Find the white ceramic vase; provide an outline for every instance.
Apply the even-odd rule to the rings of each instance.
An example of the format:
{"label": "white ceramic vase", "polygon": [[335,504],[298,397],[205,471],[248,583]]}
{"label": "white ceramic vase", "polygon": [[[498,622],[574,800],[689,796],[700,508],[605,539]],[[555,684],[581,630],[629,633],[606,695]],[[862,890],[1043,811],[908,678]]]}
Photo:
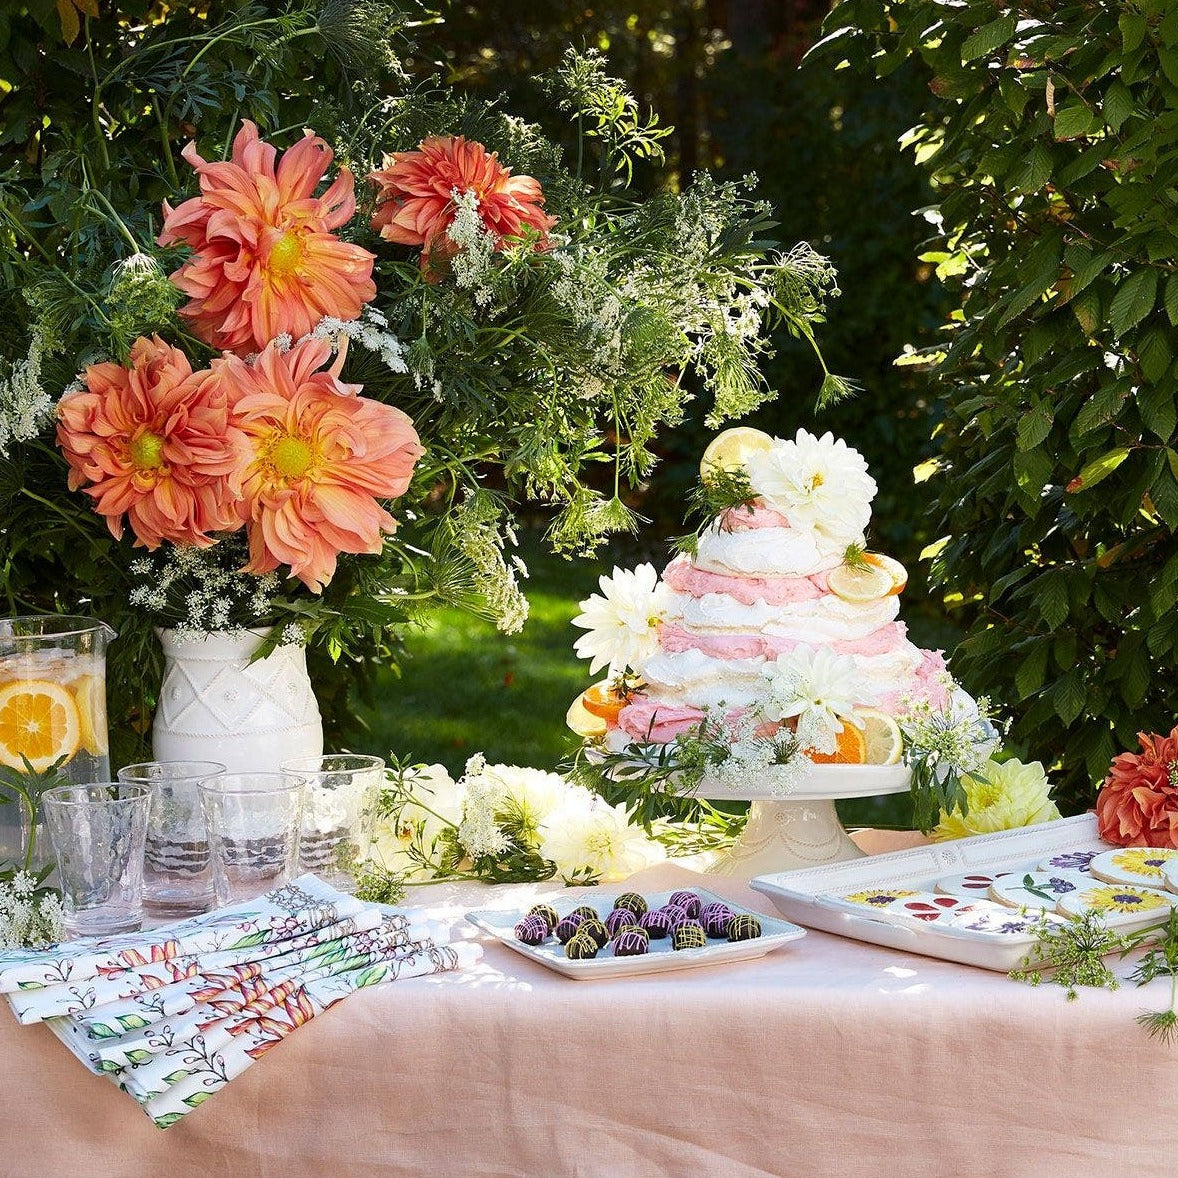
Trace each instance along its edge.
{"label": "white ceramic vase", "polygon": [[158,632],[165,656],[165,670],[153,727],[153,752],[156,760],[209,760],[224,763],[231,772],[276,772],[283,761],[296,757],[319,756],[323,751],[322,721],[306,666],[305,649],[299,645],[281,645],[263,659],[249,661],[268,633],[263,630],[211,633],[195,639],[162,629]]}

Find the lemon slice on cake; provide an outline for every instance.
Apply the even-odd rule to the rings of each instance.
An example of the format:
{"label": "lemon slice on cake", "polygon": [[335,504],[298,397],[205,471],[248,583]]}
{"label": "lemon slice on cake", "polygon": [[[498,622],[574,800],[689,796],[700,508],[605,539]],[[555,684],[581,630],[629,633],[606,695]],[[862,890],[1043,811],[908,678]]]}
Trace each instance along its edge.
{"label": "lemon slice on cake", "polygon": [[584,705],[585,693],[580,693],[566,711],[566,725],[577,735],[584,739],[596,739],[604,735],[608,730],[608,724],[604,718],[593,713]]}
{"label": "lemon slice on cake", "polygon": [[864,562],[880,569],[889,575],[893,580],[892,594],[897,595],[901,593],[907,585],[908,575],[906,568],[901,562],[887,555],[875,553],[865,553],[862,558]]}
{"label": "lemon slice on cake", "polygon": [[869,603],[889,596],[893,591],[894,584],[893,577],[882,568],[874,564],[865,563],[853,565],[844,564],[832,570],[828,576],[828,584],[831,591],[844,601],[859,604]]}
{"label": "lemon slice on cake", "polygon": [[706,448],[701,458],[700,467],[701,478],[707,483],[710,474],[715,470],[732,471],[744,470],[747,465],[747,459],[754,454],[768,452],[774,445],[774,438],[763,431],[750,427],[741,426],[728,429],[717,435]]}
{"label": "lemon slice on cake", "polygon": [[903,748],[903,738],[898,725],[893,717],[882,711],[871,708],[861,708],[856,710],[856,717],[861,724],[865,746],[865,763],[871,765],[893,765],[899,763]]}

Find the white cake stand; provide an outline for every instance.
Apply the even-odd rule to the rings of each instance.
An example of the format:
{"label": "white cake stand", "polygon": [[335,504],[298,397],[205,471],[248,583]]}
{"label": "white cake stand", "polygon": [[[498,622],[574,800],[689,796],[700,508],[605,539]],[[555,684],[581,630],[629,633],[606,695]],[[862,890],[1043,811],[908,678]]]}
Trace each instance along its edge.
{"label": "white cake stand", "polygon": [[815,765],[786,796],[767,781],[763,788],[726,789],[705,777],[695,793],[710,800],[750,800],[747,824],[738,840],[710,870],[717,874],[747,878],[858,858],[863,855],[844,829],[835,809],[835,800],[908,792],[911,772],[905,765]]}

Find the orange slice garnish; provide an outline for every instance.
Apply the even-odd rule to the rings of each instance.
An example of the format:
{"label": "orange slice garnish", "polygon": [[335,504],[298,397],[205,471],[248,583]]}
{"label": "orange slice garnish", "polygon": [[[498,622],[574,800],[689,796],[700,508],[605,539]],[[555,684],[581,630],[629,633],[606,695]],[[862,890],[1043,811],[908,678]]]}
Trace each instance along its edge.
{"label": "orange slice garnish", "polygon": [[880,569],[891,577],[893,584],[890,594],[899,595],[907,585],[908,574],[906,569],[901,562],[889,556],[875,553],[864,553],[863,560],[867,563]]}
{"label": "orange slice garnish", "polygon": [[805,750],[805,755],[816,764],[866,764],[866,741],[863,731],[847,719],[842,718],[843,729],[836,737],[836,749],[830,753],[824,753],[811,749]]}
{"label": "orange slice garnish", "polygon": [[82,727],[78,707],[72,694],[59,683],[40,680],[15,680],[0,687],[0,762],[17,770],[24,770],[23,755],[37,772],[42,772],[60,758],[72,758],[77,752],[81,742]]}

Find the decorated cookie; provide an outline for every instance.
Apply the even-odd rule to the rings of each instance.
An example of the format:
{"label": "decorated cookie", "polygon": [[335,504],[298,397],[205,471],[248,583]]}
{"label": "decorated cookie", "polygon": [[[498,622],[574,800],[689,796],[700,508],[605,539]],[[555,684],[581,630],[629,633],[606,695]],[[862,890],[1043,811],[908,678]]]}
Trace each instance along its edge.
{"label": "decorated cookie", "polygon": [[1117,849],[1103,852],[1092,859],[1090,865],[1090,875],[1107,882],[1136,884],[1147,887],[1164,887],[1163,867],[1169,862],[1178,859],[1178,851],[1164,848],[1137,847]]}
{"label": "decorated cookie", "polygon": [[969,899],[987,896],[991,885],[997,880],[1010,873],[1004,872],[991,873],[975,872],[949,876],[938,880],[934,886],[936,892]]}
{"label": "decorated cookie", "polygon": [[1106,848],[1095,848],[1061,852],[1041,862],[1038,866],[1038,870],[1045,871],[1075,871],[1088,875],[1091,861]]}
{"label": "decorated cookie", "polygon": [[1091,911],[1101,913],[1110,925],[1134,922],[1143,916],[1164,919],[1172,906],[1178,904],[1178,895],[1133,884],[1110,883],[1090,881],[1088,885],[1059,898],[1058,909],[1061,913],[1079,916]]}
{"label": "decorated cookie", "polygon": [[1166,863],[1166,865],[1163,870],[1163,876],[1167,890],[1178,893],[1178,861]]}
{"label": "decorated cookie", "polygon": [[928,922],[939,922],[951,915],[960,911],[969,909],[975,901],[959,897],[931,892],[917,891],[894,900],[885,907],[885,911]]}
{"label": "decorated cookie", "polygon": [[1008,906],[994,901],[981,899],[949,915],[945,922],[945,926],[991,937],[1027,936],[1033,934],[1037,928],[1046,924],[1063,923],[1063,917],[1038,909],[1031,909],[1015,912]]}
{"label": "decorated cookie", "polygon": [[879,888],[858,891],[838,897],[847,903],[876,908],[885,908],[894,902],[902,898],[914,896],[918,894],[915,889],[901,889]]}
{"label": "decorated cookie", "polygon": [[1048,911],[1055,910],[1060,898],[1092,883],[1091,877],[1076,872],[1060,871],[1013,872],[996,881],[990,888],[990,898],[1015,908],[1036,908]]}

